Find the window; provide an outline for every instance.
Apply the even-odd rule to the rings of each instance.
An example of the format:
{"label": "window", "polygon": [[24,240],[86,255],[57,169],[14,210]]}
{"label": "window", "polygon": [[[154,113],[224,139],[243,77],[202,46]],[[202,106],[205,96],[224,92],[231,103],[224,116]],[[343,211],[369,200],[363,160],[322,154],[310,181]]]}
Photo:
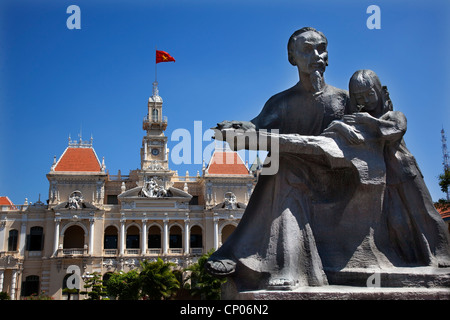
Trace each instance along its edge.
{"label": "window", "polygon": [[117,228],[113,226],[110,226],[106,228],[104,236],[104,249],[117,249],[118,243],[118,233]]}
{"label": "window", "polygon": [[30,229],[30,233],[28,236],[28,241],[27,250],[32,251],[41,251],[43,248],[43,228],[41,227],[35,226],[37,227],[33,227]]}
{"label": "window", "polygon": [[136,226],[132,226],[127,229],[126,242],[126,248],[129,249],[136,249],[140,248],[139,234],[139,230]]}
{"label": "window", "polygon": [[191,228],[190,237],[190,247],[193,248],[201,248],[203,247],[202,240],[202,229],[198,226],[194,226]]}
{"label": "window", "polygon": [[107,195],[107,204],[116,205],[118,204],[118,200],[117,195]]}
{"label": "window", "polygon": [[153,122],[157,122],[158,120],[158,111],[157,109],[153,109],[152,112],[152,120]]}
{"label": "window", "polygon": [[22,290],[21,295],[24,296],[30,296],[33,294],[39,294],[39,277],[35,275],[31,275],[26,277],[25,281],[22,282]]}
{"label": "window", "polygon": [[223,244],[226,240],[233,232],[236,228],[234,225],[228,224],[230,225],[226,225],[222,230],[222,242]]}
{"label": "window", "polygon": [[182,248],[182,235],[181,228],[177,226],[173,226],[170,230],[169,243],[169,247],[172,248]]}
{"label": "window", "polygon": [[84,231],[80,226],[74,225],[67,228],[67,229],[64,233],[63,248],[65,249],[84,248]]}
{"label": "window", "polygon": [[148,248],[152,248],[156,249],[157,248],[161,248],[161,232],[160,228],[156,226],[153,226],[149,228],[148,241]]}
{"label": "window", "polygon": [[189,202],[189,205],[198,205],[199,203],[199,197],[197,196],[193,196]]}
{"label": "window", "polygon": [[9,231],[8,244],[8,251],[17,251],[18,239],[18,231],[14,229]]}

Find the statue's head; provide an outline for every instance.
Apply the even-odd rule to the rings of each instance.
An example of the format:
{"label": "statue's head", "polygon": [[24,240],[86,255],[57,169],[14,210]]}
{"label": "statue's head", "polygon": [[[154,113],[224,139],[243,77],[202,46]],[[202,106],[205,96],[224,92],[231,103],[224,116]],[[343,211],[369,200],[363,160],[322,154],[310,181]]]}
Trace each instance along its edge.
{"label": "statue's head", "polygon": [[386,86],[382,86],[379,78],[373,70],[357,70],[352,76],[349,82],[349,88],[351,111],[356,112],[360,111],[367,112],[375,116],[379,116],[393,109],[391,100],[390,100],[388,91]]}
{"label": "statue's head", "polygon": [[327,39],[323,33],[311,27],[305,27],[294,32],[291,36],[288,42],[288,59],[291,64],[298,67],[303,72],[310,74],[317,70],[323,73],[328,65]]}

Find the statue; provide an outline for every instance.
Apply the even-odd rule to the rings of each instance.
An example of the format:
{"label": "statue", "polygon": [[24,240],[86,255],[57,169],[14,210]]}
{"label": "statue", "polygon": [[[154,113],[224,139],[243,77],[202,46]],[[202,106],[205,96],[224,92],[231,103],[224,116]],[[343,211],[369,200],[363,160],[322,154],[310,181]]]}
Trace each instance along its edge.
{"label": "statue", "polygon": [[[251,197],[243,217],[237,228],[222,246],[210,257],[206,267],[209,272],[218,276],[226,276],[233,275],[246,280],[245,289],[276,288],[293,288],[299,285],[326,285],[327,281],[311,227],[313,199],[309,191],[311,182],[310,169],[316,166],[313,159],[306,159],[291,153],[280,153],[278,174],[272,175],[261,175]],[[333,120],[341,119],[346,111],[349,100],[348,93],[325,83],[323,75],[328,64],[327,39],[323,34],[315,29],[307,27],[294,32],[288,41],[288,57],[291,64],[297,67],[300,80],[295,86],[270,98],[259,115],[250,122],[224,122],[218,125],[225,141],[230,129],[246,129],[246,132],[255,132],[261,129],[278,129],[281,134],[320,135]],[[356,135],[349,131],[348,135]]]}
{"label": "statue", "polygon": [[[382,86],[376,74],[369,70],[358,70],[349,81],[350,98],[345,91],[324,84],[323,73],[327,64],[326,38],[313,28],[303,28],[293,34],[288,45],[289,61],[299,68],[300,82],[295,86],[269,99],[259,116],[249,122],[222,122],[217,129],[226,140],[238,135],[276,136],[279,143],[279,171],[274,175],[261,175],[238,227],[222,246],[209,259],[205,267],[212,275],[232,277],[240,290],[273,289],[293,289],[299,286],[320,286],[329,284],[329,277],[344,270],[379,269],[422,266],[450,267],[450,240],[443,221],[435,209],[416,162],[402,139],[406,129],[406,119],[402,112],[393,111],[387,88]],[[279,129],[280,134],[257,132],[261,129]]]}
{"label": "statue", "polygon": [[140,192],[140,196],[150,198],[158,198],[167,197],[171,196],[170,192],[163,187],[158,184],[155,177],[148,180],[142,188]]}
{"label": "statue", "polygon": [[84,200],[80,191],[73,191],[69,197],[68,204],[68,208],[71,209],[77,209],[75,210],[82,209],[84,206]]}

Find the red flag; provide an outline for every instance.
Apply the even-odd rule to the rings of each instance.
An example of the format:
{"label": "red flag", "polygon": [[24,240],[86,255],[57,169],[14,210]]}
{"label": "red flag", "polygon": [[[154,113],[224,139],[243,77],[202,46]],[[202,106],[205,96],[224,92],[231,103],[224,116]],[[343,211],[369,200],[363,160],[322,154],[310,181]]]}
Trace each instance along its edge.
{"label": "red flag", "polygon": [[175,60],[171,55],[164,51],[156,50],[156,64],[162,62],[168,62],[172,61],[175,62]]}

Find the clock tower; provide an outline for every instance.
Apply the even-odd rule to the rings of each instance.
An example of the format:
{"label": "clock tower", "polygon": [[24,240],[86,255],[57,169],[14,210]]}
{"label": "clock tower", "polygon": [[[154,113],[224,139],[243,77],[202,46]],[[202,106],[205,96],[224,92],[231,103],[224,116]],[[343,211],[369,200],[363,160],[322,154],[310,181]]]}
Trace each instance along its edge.
{"label": "clock tower", "polygon": [[143,121],[143,128],[146,132],[146,134],[143,138],[141,152],[141,172],[142,176],[140,180],[145,182],[148,178],[156,176],[163,181],[167,183],[170,179],[174,172],[169,170],[168,159],[169,151],[167,147],[167,142],[168,138],[163,134],[167,127],[167,117],[162,115],[162,107],[163,101],[158,92],[158,82],[154,81],[153,84],[153,93],[148,102],[148,111]]}

